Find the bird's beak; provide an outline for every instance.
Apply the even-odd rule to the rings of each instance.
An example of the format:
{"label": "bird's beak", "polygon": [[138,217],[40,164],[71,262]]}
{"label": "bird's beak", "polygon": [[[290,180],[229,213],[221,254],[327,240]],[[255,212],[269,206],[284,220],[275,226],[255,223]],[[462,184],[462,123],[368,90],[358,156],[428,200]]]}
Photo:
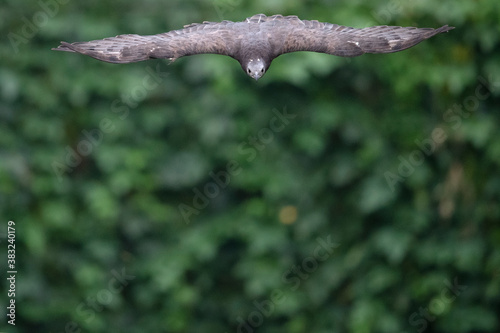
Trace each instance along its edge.
{"label": "bird's beak", "polygon": [[254,76],[253,76],[256,81],[260,78],[259,74],[257,73],[255,73]]}

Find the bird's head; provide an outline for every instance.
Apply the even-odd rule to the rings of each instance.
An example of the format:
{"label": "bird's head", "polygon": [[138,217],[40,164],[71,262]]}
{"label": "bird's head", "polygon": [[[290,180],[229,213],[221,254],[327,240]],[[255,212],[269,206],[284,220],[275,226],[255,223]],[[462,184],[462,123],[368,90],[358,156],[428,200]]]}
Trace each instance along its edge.
{"label": "bird's head", "polygon": [[243,71],[244,70],[247,74],[247,75],[256,80],[260,78],[265,74],[267,67],[265,63],[262,58],[250,58],[247,62],[242,64]]}

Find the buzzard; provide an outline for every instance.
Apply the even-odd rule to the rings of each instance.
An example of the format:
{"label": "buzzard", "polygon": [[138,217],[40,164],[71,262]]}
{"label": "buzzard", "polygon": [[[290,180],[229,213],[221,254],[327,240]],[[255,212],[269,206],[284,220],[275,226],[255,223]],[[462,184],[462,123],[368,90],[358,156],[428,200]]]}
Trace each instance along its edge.
{"label": "buzzard", "polygon": [[240,22],[225,21],[196,23],[187,25],[182,29],[155,35],[126,34],[94,41],[73,43],[61,42],[61,45],[53,50],[75,52],[87,55],[102,61],[113,63],[125,63],[136,62],[150,59],[167,58],[173,61],[184,56],[209,53],[229,56],[239,61],[243,70],[251,77],[257,80],[263,76],[268,69],[273,59],[283,54],[298,51],[311,51],[346,57],[353,57],[368,53],[388,53],[397,52],[411,47],[437,34],[449,31],[454,28],[446,25],[437,29],[393,26],[377,26],[360,29],[312,20],[302,20],[295,16],[290,16],[257,14]]}

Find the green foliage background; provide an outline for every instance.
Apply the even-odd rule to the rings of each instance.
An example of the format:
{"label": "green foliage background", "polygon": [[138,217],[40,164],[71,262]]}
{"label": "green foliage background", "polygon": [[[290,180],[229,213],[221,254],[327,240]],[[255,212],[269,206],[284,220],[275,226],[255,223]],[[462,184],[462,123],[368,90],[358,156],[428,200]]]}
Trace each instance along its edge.
{"label": "green foliage background", "polygon": [[[7,0],[0,10],[1,43],[0,54],[0,213],[2,224],[2,253],[6,253],[6,221],[16,221],[16,326],[5,324],[7,279],[2,279],[2,331],[15,332],[499,332],[500,303],[500,117],[498,108],[500,92],[500,6],[497,0],[306,1],[262,0],[137,1]],[[85,41],[127,33],[154,34],[178,28],[192,22],[229,20],[238,21],[260,12],[270,15],[278,13],[352,26],[389,25],[436,27],[447,24],[457,28],[400,53],[348,59],[313,53],[288,54],[275,60],[266,76],[256,83],[244,74],[236,60],[214,55],[192,56],[171,64],[161,60],[123,65],[106,64],[84,56],[50,51],[61,41]],[[279,131],[269,130],[277,111],[295,116]],[[213,199],[196,199],[194,194],[208,190]],[[336,244],[332,252],[317,247],[328,241]],[[229,185],[215,185],[211,172]],[[222,177],[230,162],[237,171]],[[192,207],[185,219],[178,208]]]}

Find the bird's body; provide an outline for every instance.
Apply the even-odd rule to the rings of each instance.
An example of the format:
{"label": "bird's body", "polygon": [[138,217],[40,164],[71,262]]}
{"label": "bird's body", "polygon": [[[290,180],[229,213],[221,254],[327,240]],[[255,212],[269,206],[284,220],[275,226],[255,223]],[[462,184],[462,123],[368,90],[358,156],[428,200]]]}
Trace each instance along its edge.
{"label": "bird's body", "polygon": [[124,35],[86,42],[69,43],[63,42],[56,50],[82,53],[102,61],[114,63],[126,63],[158,58],[167,58],[173,61],[184,56],[210,53],[230,56],[239,61],[244,71],[251,77],[257,80],[265,74],[273,59],[282,54],[299,51],[311,51],[346,57],[353,57],[368,53],[386,53],[397,52],[413,46],[437,34],[451,30],[454,27],[444,26],[437,29],[388,26],[379,26],[359,29],[311,20],[301,20],[295,16],[269,15],[259,14],[240,22],[227,21],[195,23],[186,26],[182,29],[160,34],[144,36],[138,35]]}

